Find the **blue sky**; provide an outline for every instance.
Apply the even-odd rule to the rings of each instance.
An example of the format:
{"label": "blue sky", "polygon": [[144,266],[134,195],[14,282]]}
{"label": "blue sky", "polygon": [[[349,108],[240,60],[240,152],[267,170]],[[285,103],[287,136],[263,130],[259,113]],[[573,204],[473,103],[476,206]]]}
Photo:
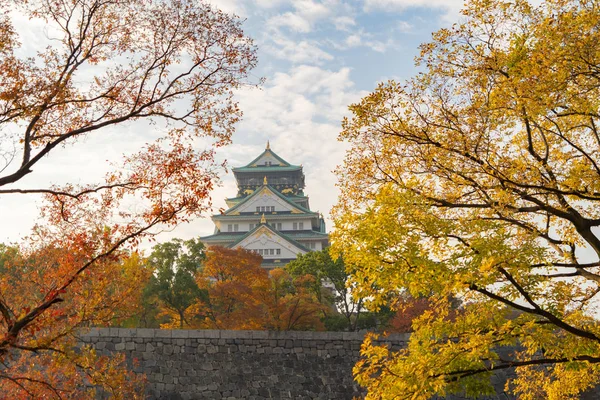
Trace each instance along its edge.
{"label": "blue sky", "polygon": [[[320,211],[327,217],[337,198],[333,169],[342,162],[347,146],[337,140],[342,118],[349,115],[347,107],[374,89],[379,82],[393,79],[402,81],[415,74],[414,58],[419,52],[419,44],[430,40],[432,32],[459,20],[462,1],[417,0],[212,0],[213,4],[226,12],[240,15],[245,32],[254,39],[258,47],[259,64],[250,77],[255,82],[266,79],[261,88],[240,90],[237,95],[244,117],[237,127],[232,144],[219,152],[220,160],[226,159],[231,167],[245,164],[261,153],[268,139],[273,150],[293,164],[303,164],[312,209]],[[27,184],[34,185],[53,183],[89,181],[104,174],[101,168],[112,155],[116,157],[150,140],[151,133],[136,131],[122,148],[115,146],[115,140],[122,132],[109,133],[101,139],[90,139],[85,143],[86,149],[63,149],[48,164],[40,166],[36,180]],[[11,242],[28,233],[38,213],[36,200],[29,198],[5,198],[0,200],[4,223],[0,228],[0,242]],[[207,216],[162,235],[161,241],[173,237],[187,238],[213,233],[213,224]],[[223,186],[213,192],[215,210],[225,206],[224,198],[237,194],[232,174],[223,175]],[[42,25],[21,32],[24,51],[45,30]]]}

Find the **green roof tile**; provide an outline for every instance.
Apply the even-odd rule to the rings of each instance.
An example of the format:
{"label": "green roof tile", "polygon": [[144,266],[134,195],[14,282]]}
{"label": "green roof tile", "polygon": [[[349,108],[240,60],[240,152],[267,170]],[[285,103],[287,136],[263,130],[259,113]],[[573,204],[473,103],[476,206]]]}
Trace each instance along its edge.
{"label": "green roof tile", "polygon": [[[293,202],[284,195],[277,190],[271,186],[267,184],[256,190],[252,194],[248,196],[242,201],[238,203],[229,209],[223,214],[227,214],[236,209],[252,198],[258,195],[266,185],[267,189],[268,188],[280,198],[292,206],[308,214],[316,214],[316,213],[297,204]],[[219,215],[215,215],[216,218]]]}

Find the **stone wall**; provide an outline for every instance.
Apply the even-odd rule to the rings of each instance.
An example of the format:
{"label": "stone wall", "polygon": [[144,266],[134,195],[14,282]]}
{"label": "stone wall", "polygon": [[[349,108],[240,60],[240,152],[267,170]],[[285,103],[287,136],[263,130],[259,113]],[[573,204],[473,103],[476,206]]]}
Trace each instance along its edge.
{"label": "stone wall", "polygon": [[[93,345],[100,354],[124,352],[133,371],[146,374],[148,382],[147,393],[150,399],[334,399],[350,399],[363,397],[365,391],[353,381],[352,368],[358,358],[364,334],[355,333],[327,332],[218,331],[214,330],[160,330],[148,329],[94,328],[81,338],[83,342]],[[511,399],[515,398],[504,392],[504,383],[515,372],[503,369],[491,378],[497,394],[483,398],[490,400]],[[409,334],[398,334],[386,338],[383,342],[395,349],[405,346],[409,338]],[[600,387],[581,395],[580,399],[600,399]],[[446,400],[463,398],[459,396],[450,396]]]}
{"label": "stone wall", "polygon": [[[145,373],[148,379],[148,397],[155,399],[267,399],[350,399],[363,397],[364,391],[353,381],[352,368],[357,359],[364,334],[335,332],[289,332],[190,330],[157,330],[151,329],[95,328],[82,337],[82,342],[91,344],[102,354],[109,354],[116,351],[125,353],[134,371]],[[394,348],[404,346],[409,335],[393,335],[384,341]]]}

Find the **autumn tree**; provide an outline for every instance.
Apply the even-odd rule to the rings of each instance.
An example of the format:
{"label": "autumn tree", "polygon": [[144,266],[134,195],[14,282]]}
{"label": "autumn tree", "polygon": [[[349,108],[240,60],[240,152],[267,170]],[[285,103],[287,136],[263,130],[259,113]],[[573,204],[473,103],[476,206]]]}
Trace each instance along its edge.
{"label": "autumn tree", "polygon": [[[549,0],[535,7],[524,1],[478,0],[467,3],[464,23],[434,33],[432,42],[422,46],[418,63],[424,72],[404,83],[386,82],[357,104],[351,106],[352,117],[344,121],[341,137],[352,145],[339,172],[342,194],[335,210],[334,246],[350,266],[359,293],[370,298],[372,308],[384,304],[390,293],[407,290],[414,296],[428,295],[432,309],[413,322],[414,331],[407,349],[393,353],[368,341],[363,348],[365,359],[354,368],[358,381],[369,389],[368,398],[424,398],[452,393],[478,394],[491,392],[490,373],[513,367],[517,376],[507,385],[520,399],[570,399],[596,384],[600,378],[600,325],[596,317],[600,279],[600,113],[600,9],[595,1]],[[463,301],[462,311],[453,321],[449,316],[452,296]]]}
{"label": "autumn tree", "polygon": [[205,265],[197,280],[199,287],[207,292],[207,297],[197,304],[196,313],[202,320],[200,327],[216,329],[262,329],[264,322],[264,311],[261,306],[260,296],[269,285],[269,280],[267,271],[261,267],[262,257],[254,252],[242,248],[232,249],[219,246],[213,246],[207,249]]}
{"label": "autumn tree", "polygon": [[[22,273],[20,285],[13,285],[13,278],[3,272],[0,281],[0,360],[4,366],[0,375],[0,392],[7,398],[82,398],[77,389],[93,375],[93,353],[85,360],[67,356],[76,338],[70,333],[79,320],[64,317],[84,311],[89,292],[103,299],[102,290],[109,290],[102,271],[123,257],[122,247],[135,247],[140,241],[202,214],[210,208],[209,193],[216,183],[219,164],[214,161],[214,148],[227,144],[240,113],[233,98],[233,90],[244,84],[249,70],[257,63],[252,42],[244,36],[239,21],[200,1],[184,0],[27,0],[0,0],[0,161],[0,196],[38,196],[43,200],[41,218],[31,235],[18,245],[25,258],[41,252],[61,252],[53,257],[52,267],[39,266],[44,278]],[[125,154],[121,162],[109,166],[104,180],[92,181],[74,171],[71,183],[43,182],[38,176],[41,160],[49,166],[64,146],[77,147],[84,160],[83,138],[100,137],[111,141],[111,150],[129,143],[127,134],[106,136],[122,123],[140,131],[155,128],[156,140]],[[43,27],[48,36],[28,46],[38,45],[37,52],[25,54],[16,30],[27,29],[26,24],[15,26],[11,18],[17,16]],[[107,363],[101,384],[107,389],[126,379],[115,364]],[[122,397],[133,397],[123,388],[112,391]],[[33,363],[32,356],[46,361]],[[30,367],[43,364],[49,368]]]}
{"label": "autumn tree", "polygon": [[[9,353],[3,365],[1,387],[8,393],[23,393],[19,398],[37,397],[37,393],[47,391],[57,398],[80,398],[94,395],[93,386],[101,386],[106,393],[118,398],[128,394],[132,396],[142,387],[140,378],[122,368],[123,359],[121,355],[112,358],[96,356],[94,350],[88,347],[73,348],[73,341],[60,338],[78,338],[81,327],[119,325],[121,321],[138,312],[141,304],[141,293],[138,288],[147,282],[149,275],[138,255],[119,251],[112,254],[110,258],[104,258],[92,269],[85,271],[84,278],[75,281],[68,292],[62,294],[62,300],[41,315],[39,324],[25,327],[23,331],[27,344],[22,346],[23,353]],[[20,305],[22,313],[27,313],[32,304],[43,301],[46,292],[55,287],[54,270],[80,256],[74,249],[61,248],[50,245],[42,249],[33,250],[12,246],[0,245],[0,285],[11,290],[2,292],[3,299],[10,294],[11,304]],[[81,386],[82,381],[86,381],[88,388]],[[11,386],[18,386],[21,391],[15,391]]]}
{"label": "autumn tree", "polygon": [[263,329],[282,331],[293,330],[323,330],[324,326],[321,320],[324,313],[330,311],[328,306],[321,303],[314,292],[315,277],[308,274],[301,275],[294,278],[285,269],[277,268],[269,271],[269,284],[262,293],[259,292],[261,302],[264,308],[265,321],[263,325]]}
{"label": "autumn tree", "polygon": [[293,330],[313,330],[322,329],[321,317],[324,307],[318,300],[312,290],[314,279],[311,275],[304,275],[294,278],[282,269],[267,270],[261,267],[262,257],[253,251],[240,248],[232,249],[219,246],[211,246],[207,251],[205,264],[197,280],[199,287],[207,292],[207,296],[198,302],[194,309],[200,322],[198,327],[216,329]]}
{"label": "autumn tree", "polygon": [[303,275],[309,275],[314,277],[311,289],[322,304],[331,304],[339,310],[346,320],[346,325],[348,330],[353,331],[357,330],[361,314],[363,310],[363,298],[356,298],[352,296],[350,275],[346,270],[345,264],[341,256],[334,260],[330,255],[328,248],[321,251],[310,252],[299,256],[294,260],[287,264],[285,268],[292,276],[299,277]]}
{"label": "autumn tree", "polygon": [[204,293],[198,286],[196,282],[196,275],[201,271],[205,256],[204,251],[204,246],[198,239],[192,239],[185,241],[177,239],[155,245],[145,263],[153,274],[144,290],[144,305],[148,314],[152,312],[148,309],[156,310],[160,313],[166,314],[167,320],[161,327],[178,327],[191,326],[189,311],[191,306],[203,297]]}

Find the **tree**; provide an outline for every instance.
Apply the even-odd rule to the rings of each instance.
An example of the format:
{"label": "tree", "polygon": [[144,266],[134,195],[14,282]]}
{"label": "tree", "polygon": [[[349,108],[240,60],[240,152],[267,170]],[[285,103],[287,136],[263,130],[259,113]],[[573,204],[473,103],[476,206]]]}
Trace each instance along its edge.
{"label": "tree", "polygon": [[[308,274],[314,277],[314,283],[311,288],[315,294],[322,303],[327,303],[332,301],[336,308],[340,310],[347,322],[347,328],[351,331],[357,331],[360,315],[363,310],[363,298],[356,298],[352,296],[351,289],[349,285],[349,274],[346,270],[342,257],[333,260],[329,253],[329,249],[325,249],[317,252],[310,252],[303,255],[299,255],[297,259],[292,261],[286,265],[286,270],[293,276],[297,277]],[[325,285],[331,285],[331,293],[328,288],[324,288]]]}
{"label": "tree", "polygon": [[267,270],[261,267],[262,257],[254,252],[241,248],[231,249],[219,246],[213,246],[208,249],[205,265],[197,280],[198,286],[206,291],[208,295],[197,303],[194,310],[201,320],[200,328],[244,330],[245,329],[268,330],[307,330],[322,329],[322,324],[319,318],[324,309],[310,289],[314,284],[314,278],[306,275],[294,279],[282,269]]}
{"label": "tree", "polygon": [[[362,350],[366,358],[354,368],[358,381],[369,389],[369,398],[423,398],[461,392],[472,395],[490,392],[489,375],[494,371],[515,367],[516,375],[509,388],[521,398],[570,399],[597,383],[600,377],[600,328],[595,312],[600,286],[600,205],[600,95],[600,8],[592,1],[549,0],[536,7],[522,1],[471,1],[464,12],[466,22],[434,33],[432,42],[422,46],[418,63],[424,71],[405,83],[386,82],[357,104],[350,106],[353,117],[344,121],[341,137],[352,145],[339,172],[342,194],[334,213],[336,230],[332,240],[337,251],[343,253],[359,293],[370,298],[372,307],[384,304],[390,293],[406,290],[415,297],[428,295],[432,309],[413,322],[414,331],[407,349],[392,353],[367,341]],[[462,312],[453,319],[449,316],[452,297],[463,300]]]}
{"label": "tree", "polygon": [[196,274],[201,271],[205,256],[204,251],[204,246],[199,240],[195,239],[184,241],[180,239],[174,239],[168,242],[155,245],[146,263],[153,273],[147,286],[144,291],[144,295],[147,307],[163,309],[168,314],[173,314],[162,327],[176,327],[183,328],[185,323],[188,327],[192,325],[188,312],[191,306],[205,294],[196,284]]}
{"label": "tree", "polygon": [[219,246],[211,246],[206,253],[206,260],[203,270],[198,276],[197,282],[200,288],[207,291],[208,295],[203,301],[198,302],[196,312],[203,320],[200,327],[215,329],[262,329],[264,322],[264,314],[259,296],[269,284],[267,271],[261,267],[262,257],[254,252],[242,248],[232,249]]}
{"label": "tree", "polygon": [[[120,249],[126,246],[134,248],[139,242],[163,230],[200,215],[210,209],[209,192],[217,181],[217,164],[214,159],[215,147],[227,144],[240,113],[232,96],[233,90],[244,84],[249,70],[257,63],[252,41],[244,36],[239,21],[199,1],[183,0],[71,0],[59,2],[47,0],[0,0],[0,127],[2,134],[0,177],[0,196],[41,196],[44,200],[40,222],[20,247],[25,256],[55,248],[66,251],[51,268],[45,268],[44,285],[37,288],[22,286],[16,292],[5,275],[0,278],[0,361],[9,367],[2,370],[0,381],[2,393],[8,397],[69,397],[83,378],[66,372],[80,367],[57,355],[67,349],[54,326],[73,322],[62,317],[63,306],[83,307],[85,296],[76,288],[88,280],[102,288],[104,282],[93,280],[104,266],[121,259]],[[124,157],[122,163],[114,165],[102,182],[86,182],[85,176],[76,176],[67,184],[38,184],[32,179],[40,169],[40,160],[50,164],[62,146],[79,146],[82,138],[100,135],[123,123],[144,123],[157,127],[157,140]],[[50,38],[37,53],[22,56],[21,45],[11,18],[16,12],[45,26]],[[51,376],[41,376],[39,368],[26,368],[29,357],[45,357],[52,360]],[[110,138],[114,147],[124,146],[128,139]],[[146,124],[132,127],[147,129]]]}
{"label": "tree", "polygon": [[[0,383],[3,393],[23,394],[19,398],[36,398],[38,393],[50,392],[52,397],[65,398],[80,398],[94,395],[93,385],[102,387],[105,392],[117,398],[121,398],[128,394],[135,397],[142,384],[141,378],[127,371],[121,354],[112,358],[96,356],[92,347],[76,347],[81,327],[118,325],[122,321],[138,311],[141,300],[140,286],[147,282],[149,275],[137,255],[118,251],[111,260],[106,259],[85,273],[85,278],[74,282],[69,291],[62,296],[63,300],[42,316],[39,324],[27,326],[22,330],[26,340],[18,349],[25,350],[22,354],[15,352],[9,355],[3,366]],[[14,311],[25,315],[31,307],[43,300],[45,294],[55,286],[54,271],[71,258],[79,256],[71,249],[59,248],[51,246],[33,251],[12,246],[0,245],[0,271],[2,290],[0,294],[3,299],[10,298]]]}
{"label": "tree", "polygon": [[266,288],[265,293],[258,293],[265,307],[265,315],[266,319],[262,329],[281,331],[294,330],[324,330],[320,317],[328,308],[319,301],[313,290],[316,278],[311,275],[303,275],[293,278],[283,269],[277,268],[269,271],[270,284]]}

